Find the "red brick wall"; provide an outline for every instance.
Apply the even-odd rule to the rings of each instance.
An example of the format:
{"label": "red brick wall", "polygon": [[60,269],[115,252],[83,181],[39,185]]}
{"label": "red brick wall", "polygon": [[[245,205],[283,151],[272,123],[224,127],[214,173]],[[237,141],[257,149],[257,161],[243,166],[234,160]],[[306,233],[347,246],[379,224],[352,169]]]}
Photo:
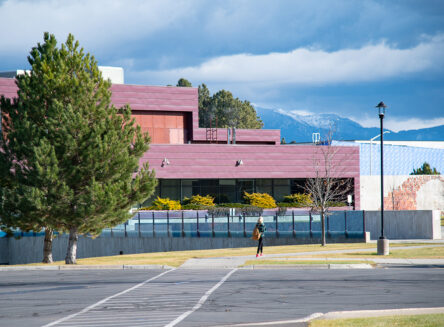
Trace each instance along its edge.
{"label": "red brick wall", "polygon": [[438,179],[444,181],[444,178],[440,175],[433,176],[429,175],[417,175],[410,177],[400,186],[391,190],[388,195],[384,197],[384,210],[417,210],[417,192],[428,182],[434,179]]}

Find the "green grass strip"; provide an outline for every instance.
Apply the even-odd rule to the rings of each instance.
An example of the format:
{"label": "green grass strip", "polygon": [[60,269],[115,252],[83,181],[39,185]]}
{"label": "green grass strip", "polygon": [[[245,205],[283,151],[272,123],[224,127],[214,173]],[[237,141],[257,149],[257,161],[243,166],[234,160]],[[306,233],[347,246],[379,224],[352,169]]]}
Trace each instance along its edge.
{"label": "green grass strip", "polygon": [[322,320],[315,320],[309,323],[309,327],[440,327],[444,326],[444,314],[426,314],[422,315],[391,316],[380,317],[364,318]]}

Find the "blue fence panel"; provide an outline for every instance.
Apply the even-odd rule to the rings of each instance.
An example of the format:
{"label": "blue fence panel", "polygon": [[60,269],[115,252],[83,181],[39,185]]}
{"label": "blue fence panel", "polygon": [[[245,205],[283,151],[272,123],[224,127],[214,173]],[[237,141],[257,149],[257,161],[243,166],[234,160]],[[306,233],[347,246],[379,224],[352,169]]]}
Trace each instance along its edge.
{"label": "blue fence panel", "polygon": [[[253,230],[258,220],[258,216],[245,216],[241,214],[214,216],[202,210],[198,211],[185,210],[183,211],[141,211],[135,214],[132,219],[123,224],[110,228],[103,229],[100,237],[182,237],[246,237],[251,238]],[[320,215],[301,211],[288,212],[284,215],[276,215],[275,211],[268,210],[263,213],[263,217],[266,228],[266,237],[274,237],[319,238],[321,234],[321,222]],[[362,238],[364,233],[363,211],[332,211],[326,217],[326,232],[329,237],[339,237]],[[39,236],[44,235],[44,231],[38,232],[23,232],[17,229],[14,234],[19,237],[24,236]]]}

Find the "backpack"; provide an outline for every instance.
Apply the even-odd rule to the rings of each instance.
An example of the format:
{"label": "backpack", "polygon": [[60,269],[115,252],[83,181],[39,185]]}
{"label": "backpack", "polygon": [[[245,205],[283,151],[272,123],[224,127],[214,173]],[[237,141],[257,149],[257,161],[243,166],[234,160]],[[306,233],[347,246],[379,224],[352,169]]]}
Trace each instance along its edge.
{"label": "backpack", "polygon": [[255,226],[255,227],[252,234],[252,239],[255,240],[259,240],[260,236],[260,234],[259,230],[257,226]]}

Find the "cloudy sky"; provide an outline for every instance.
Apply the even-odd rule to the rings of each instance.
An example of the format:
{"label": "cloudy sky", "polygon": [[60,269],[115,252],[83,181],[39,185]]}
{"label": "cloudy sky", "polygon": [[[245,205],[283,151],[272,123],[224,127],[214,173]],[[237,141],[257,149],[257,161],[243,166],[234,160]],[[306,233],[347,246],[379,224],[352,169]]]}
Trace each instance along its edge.
{"label": "cloudy sky", "polygon": [[68,33],[74,34],[86,51],[92,53],[102,66],[122,66],[125,71],[125,83],[132,84],[163,85],[174,84],[182,77],[189,79],[196,86],[204,82],[213,93],[223,88],[231,91],[237,97],[248,100],[260,107],[280,109],[302,113],[335,113],[352,119],[367,127],[380,125],[375,106],[381,100],[389,106],[385,121],[385,127],[395,130],[422,128],[444,124],[444,0],[395,0],[391,1],[311,0],[262,0],[170,0],[148,1],[114,0],[41,0],[0,0],[0,71],[29,68],[26,57],[33,46],[42,41],[44,30],[54,34],[60,42],[64,42]]}

